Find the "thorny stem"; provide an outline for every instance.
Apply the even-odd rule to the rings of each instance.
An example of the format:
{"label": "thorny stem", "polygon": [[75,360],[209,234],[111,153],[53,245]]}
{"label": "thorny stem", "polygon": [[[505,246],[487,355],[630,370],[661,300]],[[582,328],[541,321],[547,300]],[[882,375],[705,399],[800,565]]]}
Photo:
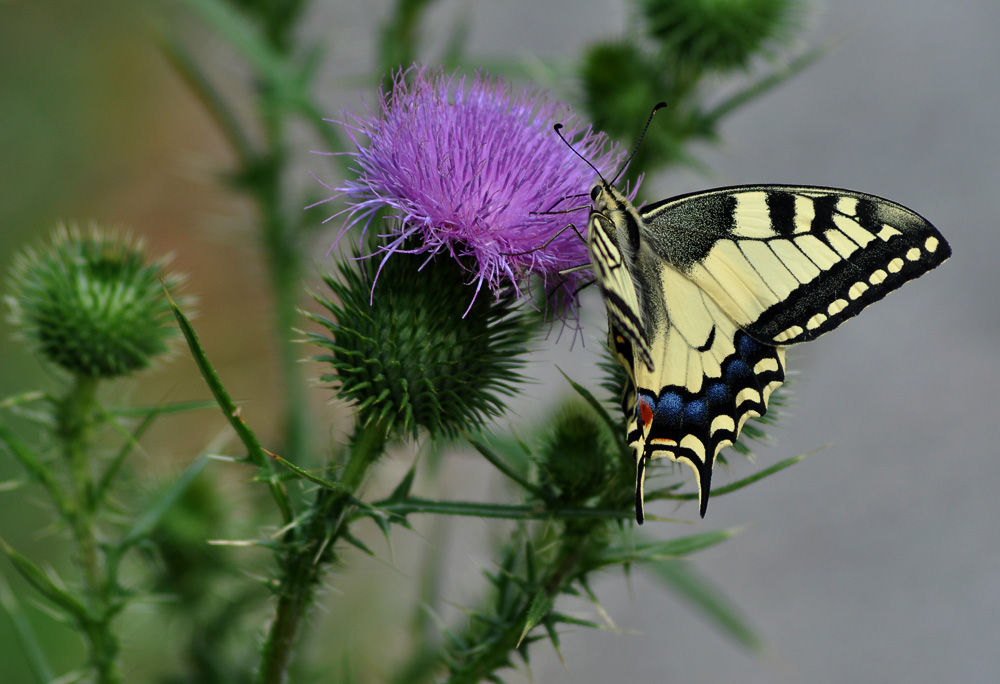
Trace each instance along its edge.
{"label": "thorny stem", "polygon": [[77,547],[78,561],[82,569],[86,596],[89,601],[89,618],[81,627],[88,644],[90,659],[100,684],[117,684],[122,681],[117,659],[119,648],[118,640],[111,630],[111,619],[117,611],[113,597],[114,584],[107,570],[106,558],[100,547],[96,525],[97,510],[101,502],[95,495],[92,467],[88,452],[97,408],[96,403],[97,378],[78,375],[70,392],[57,408],[57,433],[62,444],[62,451],[70,473],[71,487],[66,514]]}
{"label": "thorny stem", "polygon": [[[509,663],[509,657],[514,650],[523,630],[523,625],[519,620],[506,626],[498,638],[494,639],[489,648],[480,652],[473,661],[454,674],[448,679],[446,684],[476,684],[482,681],[485,677]],[[526,614],[528,609],[526,605],[521,614]]]}
{"label": "thorny stem", "polygon": [[279,585],[278,605],[263,648],[263,656],[257,680],[261,684],[279,684],[284,681],[293,655],[299,628],[314,597],[314,590],[321,578],[324,566],[333,558],[335,543],[347,528],[354,503],[352,495],[363,483],[372,466],[385,449],[389,422],[384,420],[371,422],[356,429],[350,453],[340,481],[347,488],[342,493],[320,488],[308,518],[288,533],[287,547],[280,564],[282,575]]}
{"label": "thorny stem", "polygon": [[[509,665],[511,653],[518,647],[531,604],[530,596],[516,616],[491,643],[489,647],[477,653],[474,658],[452,674],[446,684],[475,684],[485,679],[497,670]],[[555,561],[551,564],[548,576],[541,582],[541,586],[547,595],[553,599],[565,590],[578,576],[578,566],[588,541],[585,534],[570,534],[563,536]]]}

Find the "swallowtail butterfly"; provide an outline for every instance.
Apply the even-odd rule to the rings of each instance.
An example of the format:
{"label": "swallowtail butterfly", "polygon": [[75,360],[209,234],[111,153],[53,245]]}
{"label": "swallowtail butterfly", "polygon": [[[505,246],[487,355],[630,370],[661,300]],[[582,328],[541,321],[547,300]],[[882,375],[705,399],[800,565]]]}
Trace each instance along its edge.
{"label": "swallowtail butterfly", "polygon": [[698,483],[701,516],[706,515],[713,465],[720,450],[736,441],[747,418],[765,414],[771,393],[784,382],[784,347],[818,338],[908,281],[943,263],[951,254],[950,246],[932,225],[916,213],[892,201],[854,191],[816,187],[767,185],[720,188],[667,199],[637,210],[625,196],[602,178],[592,189],[587,241],[593,269],[607,305],[610,349],[629,374],[625,400],[627,439],[637,458],[636,519],[643,523],[643,483],[650,458],[665,457],[692,467]]}

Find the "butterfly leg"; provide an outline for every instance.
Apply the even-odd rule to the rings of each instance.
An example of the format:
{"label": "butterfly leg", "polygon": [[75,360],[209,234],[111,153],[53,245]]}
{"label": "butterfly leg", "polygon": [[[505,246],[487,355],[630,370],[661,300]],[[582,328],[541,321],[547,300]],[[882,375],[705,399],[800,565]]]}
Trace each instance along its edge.
{"label": "butterfly leg", "polygon": [[[572,230],[579,237],[581,242],[585,243],[586,239],[573,223],[569,223],[554,234],[540,246],[531,248],[520,252],[500,252],[499,254],[503,256],[523,256],[538,251],[543,250],[568,230]],[[585,266],[589,268],[589,263]]]}

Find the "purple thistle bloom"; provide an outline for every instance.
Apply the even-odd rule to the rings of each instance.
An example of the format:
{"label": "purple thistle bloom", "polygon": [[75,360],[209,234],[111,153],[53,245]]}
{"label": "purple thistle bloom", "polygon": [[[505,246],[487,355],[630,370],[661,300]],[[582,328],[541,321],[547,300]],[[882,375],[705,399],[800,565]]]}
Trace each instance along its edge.
{"label": "purple thistle bloom", "polygon": [[[347,217],[337,239],[359,223],[366,229],[379,209],[390,209],[392,218],[383,257],[404,249],[404,241],[412,237],[405,250],[434,255],[445,252],[458,259],[473,257],[478,270],[473,278],[477,293],[485,282],[497,296],[508,284],[517,289],[534,272],[546,283],[561,270],[589,263],[585,244],[574,230],[563,230],[571,223],[584,233],[590,204],[587,195],[596,174],[577,154],[608,173],[621,163],[622,154],[602,135],[579,123],[567,106],[549,102],[529,91],[513,92],[507,84],[479,72],[470,84],[464,79],[415,67],[395,76],[391,92],[381,91],[376,112],[366,108],[364,116],[345,111],[343,125],[358,149],[353,155],[357,177],[334,189],[347,202]],[[564,296],[574,292],[576,273],[557,281]],[[573,150],[552,131],[555,122],[563,122],[563,134]],[[358,132],[368,139],[359,143]]]}

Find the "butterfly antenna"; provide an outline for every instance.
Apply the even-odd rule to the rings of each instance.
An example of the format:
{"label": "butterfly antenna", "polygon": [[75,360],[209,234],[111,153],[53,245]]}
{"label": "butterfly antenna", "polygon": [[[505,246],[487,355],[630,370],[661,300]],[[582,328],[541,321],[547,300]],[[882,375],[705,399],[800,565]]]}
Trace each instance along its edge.
{"label": "butterfly antenna", "polygon": [[564,127],[562,123],[556,123],[553,128],[556,133],[572,152],[582,160],[604,181],[603,175],[600,172],[591,162],[578,151],[573,146],[563,135],[560,130]]}
{"label": "butterfly antenna", "polygon": [[616,183],[618,179],[624,172],[631,162],[646,134],[656,112],[667,106],[667,102],[661,101],[655,105],[650,113],[639,137],[632,151],[612,180],[612,184]]}

